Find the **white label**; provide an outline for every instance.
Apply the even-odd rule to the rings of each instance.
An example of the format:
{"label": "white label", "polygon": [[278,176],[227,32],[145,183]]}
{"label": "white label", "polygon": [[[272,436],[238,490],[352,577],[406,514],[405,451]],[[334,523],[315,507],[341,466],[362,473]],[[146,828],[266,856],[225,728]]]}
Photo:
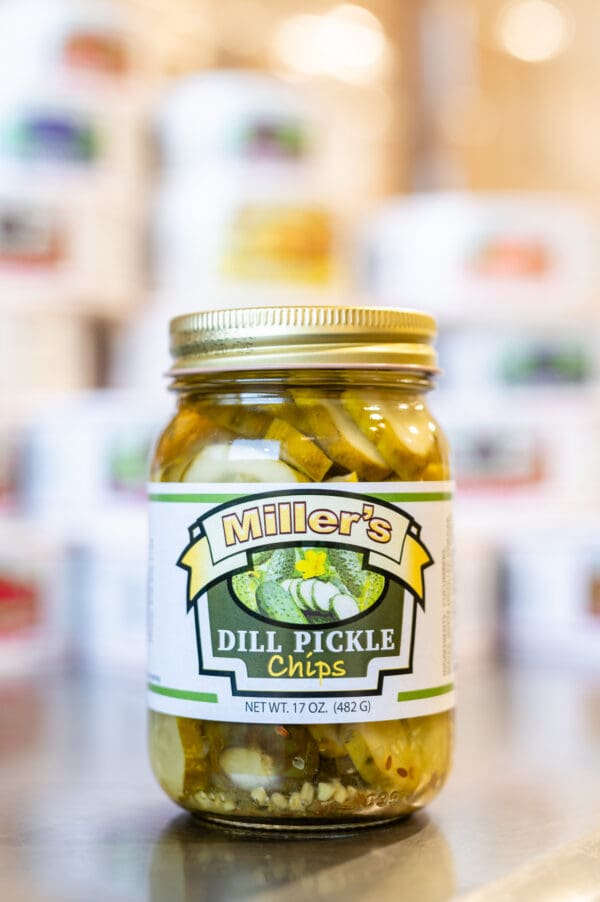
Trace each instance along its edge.
{"label": "white label", "polygon": [[312,487],[293,485],[234,485],[159,483],[149,485],[151,505],[149,603],[149,704],[152,709],[168,714],[208,720],[247,723],[332,723],[387,720],[438,713],[454,706],[453,661],[451,643],[453,611],[451,483],[330,483]]}

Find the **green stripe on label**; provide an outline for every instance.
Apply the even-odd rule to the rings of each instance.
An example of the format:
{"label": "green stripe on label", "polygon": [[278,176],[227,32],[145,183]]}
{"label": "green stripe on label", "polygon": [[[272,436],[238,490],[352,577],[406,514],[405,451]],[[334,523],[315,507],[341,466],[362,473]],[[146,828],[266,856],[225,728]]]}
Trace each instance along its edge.
{"label": "green stripe on label", "polygon": [[444,685],[421,690],[416,690],[398,693],[397,700],[400,702],[428,698],[446,694],[454,690],[454,683],[450,683]]}
{"label": "green stripe on label", "polygon": [[[149,501],[158,502],[191,503],[218,503],[240,499],[247,496],[236,494],[185,494],[153,493],[149,495]],[[374,492],[369,495],[379,500],[391,502],[412,501],[416,502],[443,501],[452,500],[452,492],[392,493],[378,493]]]}
{"label": "green stripe on label", "polygon": [[155,684],[149,683],[147,688],[152,692],[169,697],[178,698],[188,700],[210,703],[218,703],[218,696],[214,693],[209,693],[195,692],[173,689]]}

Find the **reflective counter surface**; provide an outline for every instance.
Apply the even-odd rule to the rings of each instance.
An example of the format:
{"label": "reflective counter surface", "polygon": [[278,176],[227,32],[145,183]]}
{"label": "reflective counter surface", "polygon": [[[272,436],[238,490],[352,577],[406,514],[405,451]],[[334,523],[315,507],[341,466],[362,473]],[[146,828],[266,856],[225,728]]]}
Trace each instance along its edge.
{"label": "reflective counter surface", "polygon": [[52,677],[37,681],[16,681],[0,685],[0,901],[9,902],[115,902],[267,899],[272,900],[416,900],[420,902],[455,899],[479,902],[600,899],[600,675],[523,669],[461,673],[456,762],[450,783],[426,812],[400,823],[325,839],[273,838],[233,834],[201,825],[177,809],[155,785],[146,760],[144,690],[139,682],[112,678]]}

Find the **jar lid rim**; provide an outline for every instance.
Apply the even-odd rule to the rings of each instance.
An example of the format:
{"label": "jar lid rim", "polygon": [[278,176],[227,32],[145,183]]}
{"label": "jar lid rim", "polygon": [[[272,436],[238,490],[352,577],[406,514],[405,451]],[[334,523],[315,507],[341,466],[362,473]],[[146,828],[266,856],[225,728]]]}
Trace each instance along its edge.
{"label": "jar lid rim", "polygon": [[185,314],[174,318],[170,324],[170,350],[173,362],[169,375],[181,375],[201,372],[252,369],[285,369],[315,367],[340,368],[357,367],[416,368],[428,372],[437,370],[437,356],[432,344],[436,333],[436,321],[430,314],[413,309],[367,306],[322,306],[305,306],[225,308]]}

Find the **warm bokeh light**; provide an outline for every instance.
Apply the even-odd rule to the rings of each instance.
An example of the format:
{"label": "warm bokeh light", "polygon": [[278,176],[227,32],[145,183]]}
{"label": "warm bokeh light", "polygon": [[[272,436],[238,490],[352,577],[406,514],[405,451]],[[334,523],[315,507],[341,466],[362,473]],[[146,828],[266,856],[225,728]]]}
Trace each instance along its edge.
{"label": "warm bokeh light", "polygon": [[523,61],[534,63],[547,61],[561,54],[566,48],[572,36],[573,24],[569,12],[549,0],[514,0],[502,9],[496,21],[496,39],[500,47],[509,54]]}
{"label": "warm bokeh light", "polygon": [[351,4],[343,4],[322,15],[302,14],[293,16],[284,21],[277,31],[274,40],[274,52],[280,63],[292,70],[307,76],[323,75],[351,82],[362,82],[371,80],[380,74],[386,51],[386,41],[381,24],[375,16],[365,9]]}

